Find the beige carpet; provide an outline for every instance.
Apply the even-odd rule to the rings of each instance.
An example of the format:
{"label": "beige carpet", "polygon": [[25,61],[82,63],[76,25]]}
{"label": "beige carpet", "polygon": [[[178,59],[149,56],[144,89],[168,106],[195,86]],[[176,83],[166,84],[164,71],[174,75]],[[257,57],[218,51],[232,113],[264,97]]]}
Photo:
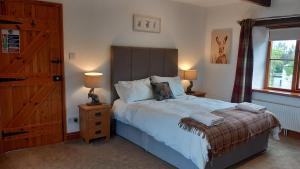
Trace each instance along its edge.
{"label": "beige carpet", "polygon": [[[0,169],[166,169],[175,168],[146,152],[135,145],[119,137],[113,137],[109,143],[104,143],[101,141],[97,141],[91,144],[86,144],[81,141],[75,141],[53,145],[15,151],[10,152],[0,156]],[[281,142],[270,140],[270,146],[267,152],[262,155],[255,157],[230,168],[245,169],[300,169],[300,140],[296,140],[288,138],[283,138]]]}

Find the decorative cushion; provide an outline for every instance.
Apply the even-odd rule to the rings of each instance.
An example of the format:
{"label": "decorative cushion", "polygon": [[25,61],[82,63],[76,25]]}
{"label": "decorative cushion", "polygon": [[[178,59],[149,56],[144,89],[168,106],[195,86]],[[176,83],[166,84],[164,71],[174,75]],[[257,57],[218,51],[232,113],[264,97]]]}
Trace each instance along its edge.
{"label": "decorative cushion", "polygon": [[165,77],[155,76],[151,76],[151,82],[155,83],[168,82],[171,89],[175,97],[176,96],[185,95],[185,92],[179,76],[173,77]]}
{"label": "decorative cushion", "polygon": [[158,101],[161,101],[167,99],[173,99],[175,98],[170,87],[168,82],[162,82],[160,83],[151,83],[153,91],[154,98]]}

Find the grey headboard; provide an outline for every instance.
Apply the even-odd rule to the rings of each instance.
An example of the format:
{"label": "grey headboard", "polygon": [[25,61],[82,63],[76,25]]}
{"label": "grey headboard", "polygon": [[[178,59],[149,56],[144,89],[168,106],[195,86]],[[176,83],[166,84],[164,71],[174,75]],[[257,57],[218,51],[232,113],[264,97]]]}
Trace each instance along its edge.
{"label": "grey headboard", "polygon": [[118,96],[113,85],[119,81],[127,81],[136,80],[148,77],[153,75],[164,76],[178,76],[178,49],[156,48],[133,47],[115,46],[111,46],[111,86],[112,102],[118,98]]}

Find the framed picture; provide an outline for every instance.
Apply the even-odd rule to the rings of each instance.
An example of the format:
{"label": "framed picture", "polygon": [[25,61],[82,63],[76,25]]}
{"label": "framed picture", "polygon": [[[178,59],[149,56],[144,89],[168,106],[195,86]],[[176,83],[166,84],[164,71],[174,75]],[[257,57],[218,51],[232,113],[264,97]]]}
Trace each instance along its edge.
{"label": "framed picture", "polygon": [[211,40],[211,63],[218,64],[229,64],[229,58],[231,50],[232,36],[232,29],[230,28],[226,29],[217,29],[212,31]]}
{"label": "framed picture", "polygon": [[135,31],[142,32],[159,33],[161,32],[161,18],[155,17],[141,15],[135,14],[133,16],[133,30]]}

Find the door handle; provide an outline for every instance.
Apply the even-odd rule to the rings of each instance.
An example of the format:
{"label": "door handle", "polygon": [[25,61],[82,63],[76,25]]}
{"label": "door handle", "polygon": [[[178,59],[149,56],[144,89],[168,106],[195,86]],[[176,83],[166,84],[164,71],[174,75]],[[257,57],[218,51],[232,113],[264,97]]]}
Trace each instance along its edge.
{"label": "door handle", "polygon": [[54,64],[61,64],[63,62],[60,60],[51,60],[51,63]]}

